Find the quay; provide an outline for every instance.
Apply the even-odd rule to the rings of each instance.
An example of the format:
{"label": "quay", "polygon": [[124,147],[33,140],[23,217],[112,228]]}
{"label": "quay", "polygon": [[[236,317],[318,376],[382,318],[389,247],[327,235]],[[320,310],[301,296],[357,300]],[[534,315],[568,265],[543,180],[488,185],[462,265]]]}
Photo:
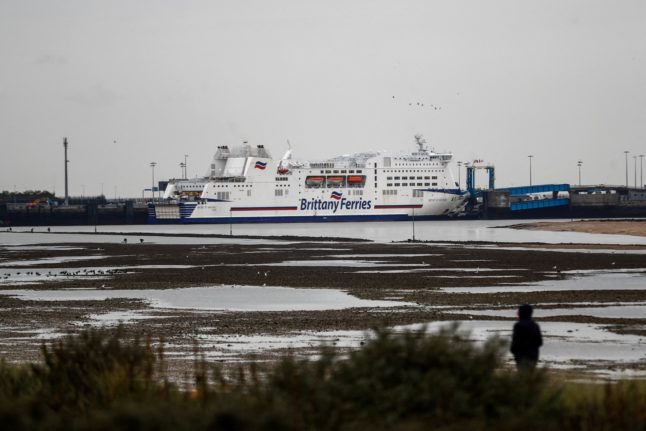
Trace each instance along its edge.
{"label": "quay", "polygon": [[[604,185],[576,186],[568,184],[552,184],[499,188],[476,189],[471,181],[467,181],[467,189],[471,197],[465,209],[457,218],[511,219],[528,218],[595,218],[646,217],[646,189]],[[76,198],[67,205],[54,198],[44,198],[23,202],[0,202],[0,226],[7,227],[14,226],[101,225],[148,224],[149,200],[139,199],[107,200],[103,197],[86,199]],[[493,171],[491,171],[491,178],[488,185],[493,186]]]}

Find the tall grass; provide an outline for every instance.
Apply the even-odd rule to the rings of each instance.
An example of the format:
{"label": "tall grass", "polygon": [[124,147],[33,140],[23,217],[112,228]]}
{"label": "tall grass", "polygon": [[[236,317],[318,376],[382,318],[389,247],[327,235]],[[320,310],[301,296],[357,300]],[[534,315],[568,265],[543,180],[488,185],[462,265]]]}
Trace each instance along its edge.
{"label": "tall grass", "polygon": [[299,360],[289,357],[272,366],[262,368],[257,364],[241,366],[237,372],[226,374],[202,361],[196,361],[193,384],[189,387],[179,387],[165,380],[163,351],[152,349],[149,339],[125,337],[122,331],[88,331],[43,347],[43,361],[34,364],[18,365],[0,362],[0,425],[1,429],[96,430],[122,429],[127,430],[417,430],[428,429],[451,430],[644,430],[646,421],[646,385],[633,383],[606,385],[556,384],[544,370],[526,373],[512,372],[503,366],[504,342],[494,338],[479,346],[466,341],[454,327],[428,336],[423,331],[398,334],[381,331],[362,348],[345,357],[339,357],[333,349],[323,348],[318,360]]}

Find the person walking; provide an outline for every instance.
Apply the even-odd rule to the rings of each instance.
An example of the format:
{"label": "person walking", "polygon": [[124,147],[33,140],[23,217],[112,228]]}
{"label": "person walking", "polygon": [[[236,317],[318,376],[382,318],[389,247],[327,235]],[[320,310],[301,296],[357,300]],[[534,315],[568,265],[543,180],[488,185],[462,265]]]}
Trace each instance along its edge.
{"label": "person walking", "polygon": [[530,370],[535,368],[539,357],[539,349],[542,345],[542,337],[539,325],[532,319],[533,307],[528,304],[523,304],[518,309],[518,322],[514,324],[512,341],[510,350],[514,357],[516,364],[518,370]]}

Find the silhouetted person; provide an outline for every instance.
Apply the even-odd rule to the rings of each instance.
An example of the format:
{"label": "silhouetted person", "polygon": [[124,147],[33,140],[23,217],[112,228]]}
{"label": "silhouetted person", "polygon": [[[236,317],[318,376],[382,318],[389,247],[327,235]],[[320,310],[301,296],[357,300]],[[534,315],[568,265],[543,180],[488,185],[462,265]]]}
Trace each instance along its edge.
{"label": "silhouetted person", "polygon": [[514,357],[518,370],[527,370],[535,368],[539,357],[539,349],[542,345],[542,337],[539,325],[533,321],[532,316],[533,308],[528,304],[523,304],[518,309],[518,322],[514,324],[512,341],[510,350]]}

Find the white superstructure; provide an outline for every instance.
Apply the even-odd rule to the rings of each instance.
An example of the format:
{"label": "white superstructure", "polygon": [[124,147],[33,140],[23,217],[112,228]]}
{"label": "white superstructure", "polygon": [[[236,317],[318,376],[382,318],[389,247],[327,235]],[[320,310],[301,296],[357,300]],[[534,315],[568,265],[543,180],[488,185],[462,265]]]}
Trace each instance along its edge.
{"label": "white superstructure", "polygon": [[468,195],[459,189],[448,167],[453,155],[446,153],[436,153],[427,149],[422,136],[416,136],[417,151],[404,154],[390,154],[386,152],[370,152],[345,155],[321,162],[297,162],[291,159],[291,150],[280,160],[273,160],[263,146],[251,147],[247,145],[235,151],[221,146],[213,159],[201,197],[196,201],[151,206],[149,216],[152,223],[300,222],[321,221],[403,220],[414,217],[419,219],[454,215],[463,208]]}

